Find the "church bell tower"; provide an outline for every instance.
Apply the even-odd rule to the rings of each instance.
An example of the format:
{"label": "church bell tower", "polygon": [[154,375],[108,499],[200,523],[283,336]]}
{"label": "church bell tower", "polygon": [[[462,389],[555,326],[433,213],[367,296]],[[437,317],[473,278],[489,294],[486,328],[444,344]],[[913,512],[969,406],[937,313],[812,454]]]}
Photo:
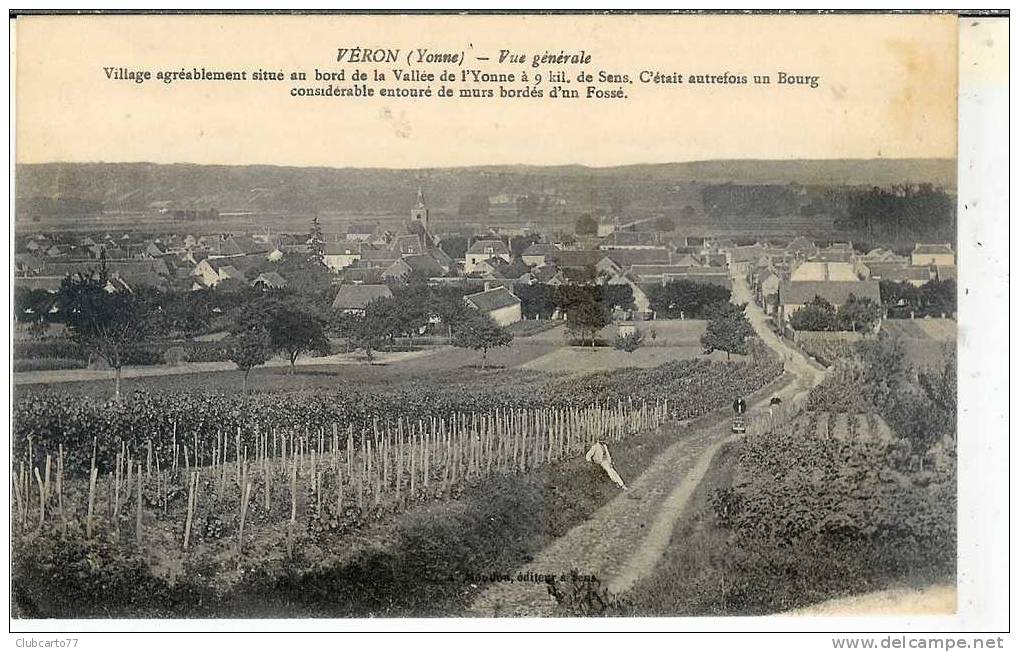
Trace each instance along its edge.
{"label": "church bell tower", "polygon": [[411,212],[411,223],[420,224],[423,228],[425,233],[428,233],[429,223],[429,212],[426,206],[422,190],[420,186],[417,193],[417,200],[415,206]]}

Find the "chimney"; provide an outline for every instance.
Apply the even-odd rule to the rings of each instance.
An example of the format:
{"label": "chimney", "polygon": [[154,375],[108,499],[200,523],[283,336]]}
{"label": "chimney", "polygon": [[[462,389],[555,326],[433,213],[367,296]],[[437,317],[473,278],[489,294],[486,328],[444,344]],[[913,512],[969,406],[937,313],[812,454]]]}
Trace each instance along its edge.
{"label": "chimney", "polygon": [[484,283],[484,291],[488,292],[491,288],[491,285],[490,281],[486,280]]}

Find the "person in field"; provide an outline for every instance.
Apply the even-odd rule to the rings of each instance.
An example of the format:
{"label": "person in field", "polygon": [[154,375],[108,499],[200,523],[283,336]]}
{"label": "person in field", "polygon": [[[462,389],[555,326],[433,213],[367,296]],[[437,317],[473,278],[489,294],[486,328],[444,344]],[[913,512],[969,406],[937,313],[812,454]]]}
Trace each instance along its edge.
{"label": "person in field", "polygon": [[628,490],[628,488],[613,466],[610,452],[605,441],[599,440],[594,443],[585,456],[586,461],[595,463],[602,467],[612,481],[620,488],[624,490]]}

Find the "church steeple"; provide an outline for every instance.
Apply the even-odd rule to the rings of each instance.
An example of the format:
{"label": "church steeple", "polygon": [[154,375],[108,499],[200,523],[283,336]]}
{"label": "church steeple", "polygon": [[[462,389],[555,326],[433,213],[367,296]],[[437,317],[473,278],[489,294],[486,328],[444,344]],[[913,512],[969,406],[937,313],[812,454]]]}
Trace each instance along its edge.
{"label": "church steeple", "polygon": [[415,207],[411,210],[411,223],[420,224],[423,228],[425,233],[428,233],[429,223],[429,211],[426,206],[422,188],[419,186],[417,193],[417,198]]}

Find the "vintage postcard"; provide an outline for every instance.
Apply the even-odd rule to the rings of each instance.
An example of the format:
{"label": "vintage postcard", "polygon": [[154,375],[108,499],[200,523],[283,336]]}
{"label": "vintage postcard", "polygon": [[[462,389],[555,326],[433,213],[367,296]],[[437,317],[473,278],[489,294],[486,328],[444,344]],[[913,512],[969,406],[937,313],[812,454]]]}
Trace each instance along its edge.
{"label": "vintage postcard", "polygon": [[[968,261],[960,241],[959,108],[961,31],[998,18],[951,14],[585,14],[49,15],[12,15],[13,181],[10,514],[12,628],[65,621],[153,619],[200,629],[228,619],[286,619],[292,629],[317,619],[492,618],[500,630],[517,618],[799,616],[787,630],[823,616],[956,616],[960,613],[959,478],[957,340],[973,320],[957,304]],[[1007,426],[980,435],[1007,441]]]}

